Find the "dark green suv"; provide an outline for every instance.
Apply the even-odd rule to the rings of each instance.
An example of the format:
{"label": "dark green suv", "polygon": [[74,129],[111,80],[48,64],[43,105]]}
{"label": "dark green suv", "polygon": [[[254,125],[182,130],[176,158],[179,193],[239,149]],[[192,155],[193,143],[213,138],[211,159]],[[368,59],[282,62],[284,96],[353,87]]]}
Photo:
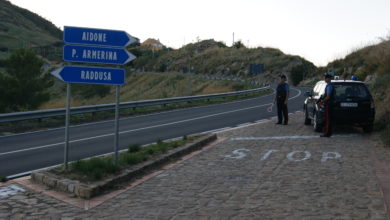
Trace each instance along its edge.
{"label": "dark green suv", "polygon": [[[333,121],[335,125],[340,124],[354,125],[362,127],[365,132],[371,132],[373,129],[373,124],[375,117],[375,107],[373,99],[369,91],[364,83],[360,81],[344,80],[333,80],[330,82],[334,85],[335,91],[333,105]],[[326,85],[326,81],[318,81],[312,91],[306,93],[307,98],[304,103],[305,123],[307,125],[313,124],[315,132],[321,132],[324,126],[325,116],[325,111],[323,107],[319,109],[316,104],[319,99],[323,98],[324,92]]]}

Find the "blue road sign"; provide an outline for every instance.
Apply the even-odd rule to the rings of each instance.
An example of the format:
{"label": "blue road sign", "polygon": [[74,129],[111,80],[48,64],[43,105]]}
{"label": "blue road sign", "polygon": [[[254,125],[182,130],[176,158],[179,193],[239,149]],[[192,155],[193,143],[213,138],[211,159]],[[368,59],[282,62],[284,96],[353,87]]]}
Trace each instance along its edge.
{"label": "blue road sign", "polygon": [[64,26],[64,42],[68,44],[98,45],[117,47],[125,47],[137,41],[137,40],[124,31],[99,29],[87,28],[76,27]]}
{"label": "blue road sign", "polygon": [[69,45],[65,45],[63,51],[63,61],[74,62],[95,63],[110,64],[123,65],[127,63],[136,58],[133,54],[129,53],[126,49],[122,48],[111,48],[97,47],[87,46]]}
{"label": "blue road sign", "polygon": [[70,83],[96,84],[117,85],[123,85],[125,81],[125,69],[111,68],[98,67],[82,66],[65,66],[57,69],[51,72],[52,75],[65,82]]}

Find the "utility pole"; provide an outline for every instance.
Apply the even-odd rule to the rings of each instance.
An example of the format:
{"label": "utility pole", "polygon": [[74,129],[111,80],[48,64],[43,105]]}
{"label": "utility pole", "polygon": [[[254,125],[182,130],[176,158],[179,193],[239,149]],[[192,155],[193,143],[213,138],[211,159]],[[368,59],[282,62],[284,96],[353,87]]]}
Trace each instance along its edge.
{"label": "utility pole", "polygon": [[235,42],[234,37],[234,31],[233,34],[233,41],[232,45],[233,47]]}

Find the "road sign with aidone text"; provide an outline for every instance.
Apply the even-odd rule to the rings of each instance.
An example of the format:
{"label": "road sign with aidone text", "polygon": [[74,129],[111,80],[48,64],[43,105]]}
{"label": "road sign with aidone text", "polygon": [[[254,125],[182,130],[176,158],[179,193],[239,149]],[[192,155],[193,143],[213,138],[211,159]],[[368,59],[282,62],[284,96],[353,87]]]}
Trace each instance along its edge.
{"label": "road sign with aidone text", "polygon": [[124,31],[113,30],[109,30],[90,28],[76,27],[64,26],[64,42],[67,44],[95,45],[97,45],[112,47],[125,47],[129,45],[138,41],[138,40],[130,35]]}

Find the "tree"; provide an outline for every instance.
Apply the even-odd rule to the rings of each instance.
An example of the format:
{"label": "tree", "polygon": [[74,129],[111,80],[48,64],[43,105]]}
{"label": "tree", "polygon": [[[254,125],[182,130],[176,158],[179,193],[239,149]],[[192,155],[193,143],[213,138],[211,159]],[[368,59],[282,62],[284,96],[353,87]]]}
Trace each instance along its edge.
{"label": "tree", "polygon": [[49,100],[50,96],[47,89],[52,86],[54,82],[52,77],[48,73],[44,74],[42,72],[43,61],[35,55],[34,51],[26,49],[20,49],[12,53],[10,57],[5,60],[5,73],[0,73],[0,112],[10,112],[36,109],[39,105]]}
{"label": "tree", "polygon": [[234,42],[233,48],[240,49],[241,48],[245,48],[245,46],[241,41],[241,40],[236,41],[238,42]]}
{"label": "tree", "polygon": [[298,85],[303,79],[309,75],[309,73],[314,71],[315,67],[312,63],[308,62],[303,62],[303,63],[299,65],[292,68],[291,71],[291,78],[293,85]]}

